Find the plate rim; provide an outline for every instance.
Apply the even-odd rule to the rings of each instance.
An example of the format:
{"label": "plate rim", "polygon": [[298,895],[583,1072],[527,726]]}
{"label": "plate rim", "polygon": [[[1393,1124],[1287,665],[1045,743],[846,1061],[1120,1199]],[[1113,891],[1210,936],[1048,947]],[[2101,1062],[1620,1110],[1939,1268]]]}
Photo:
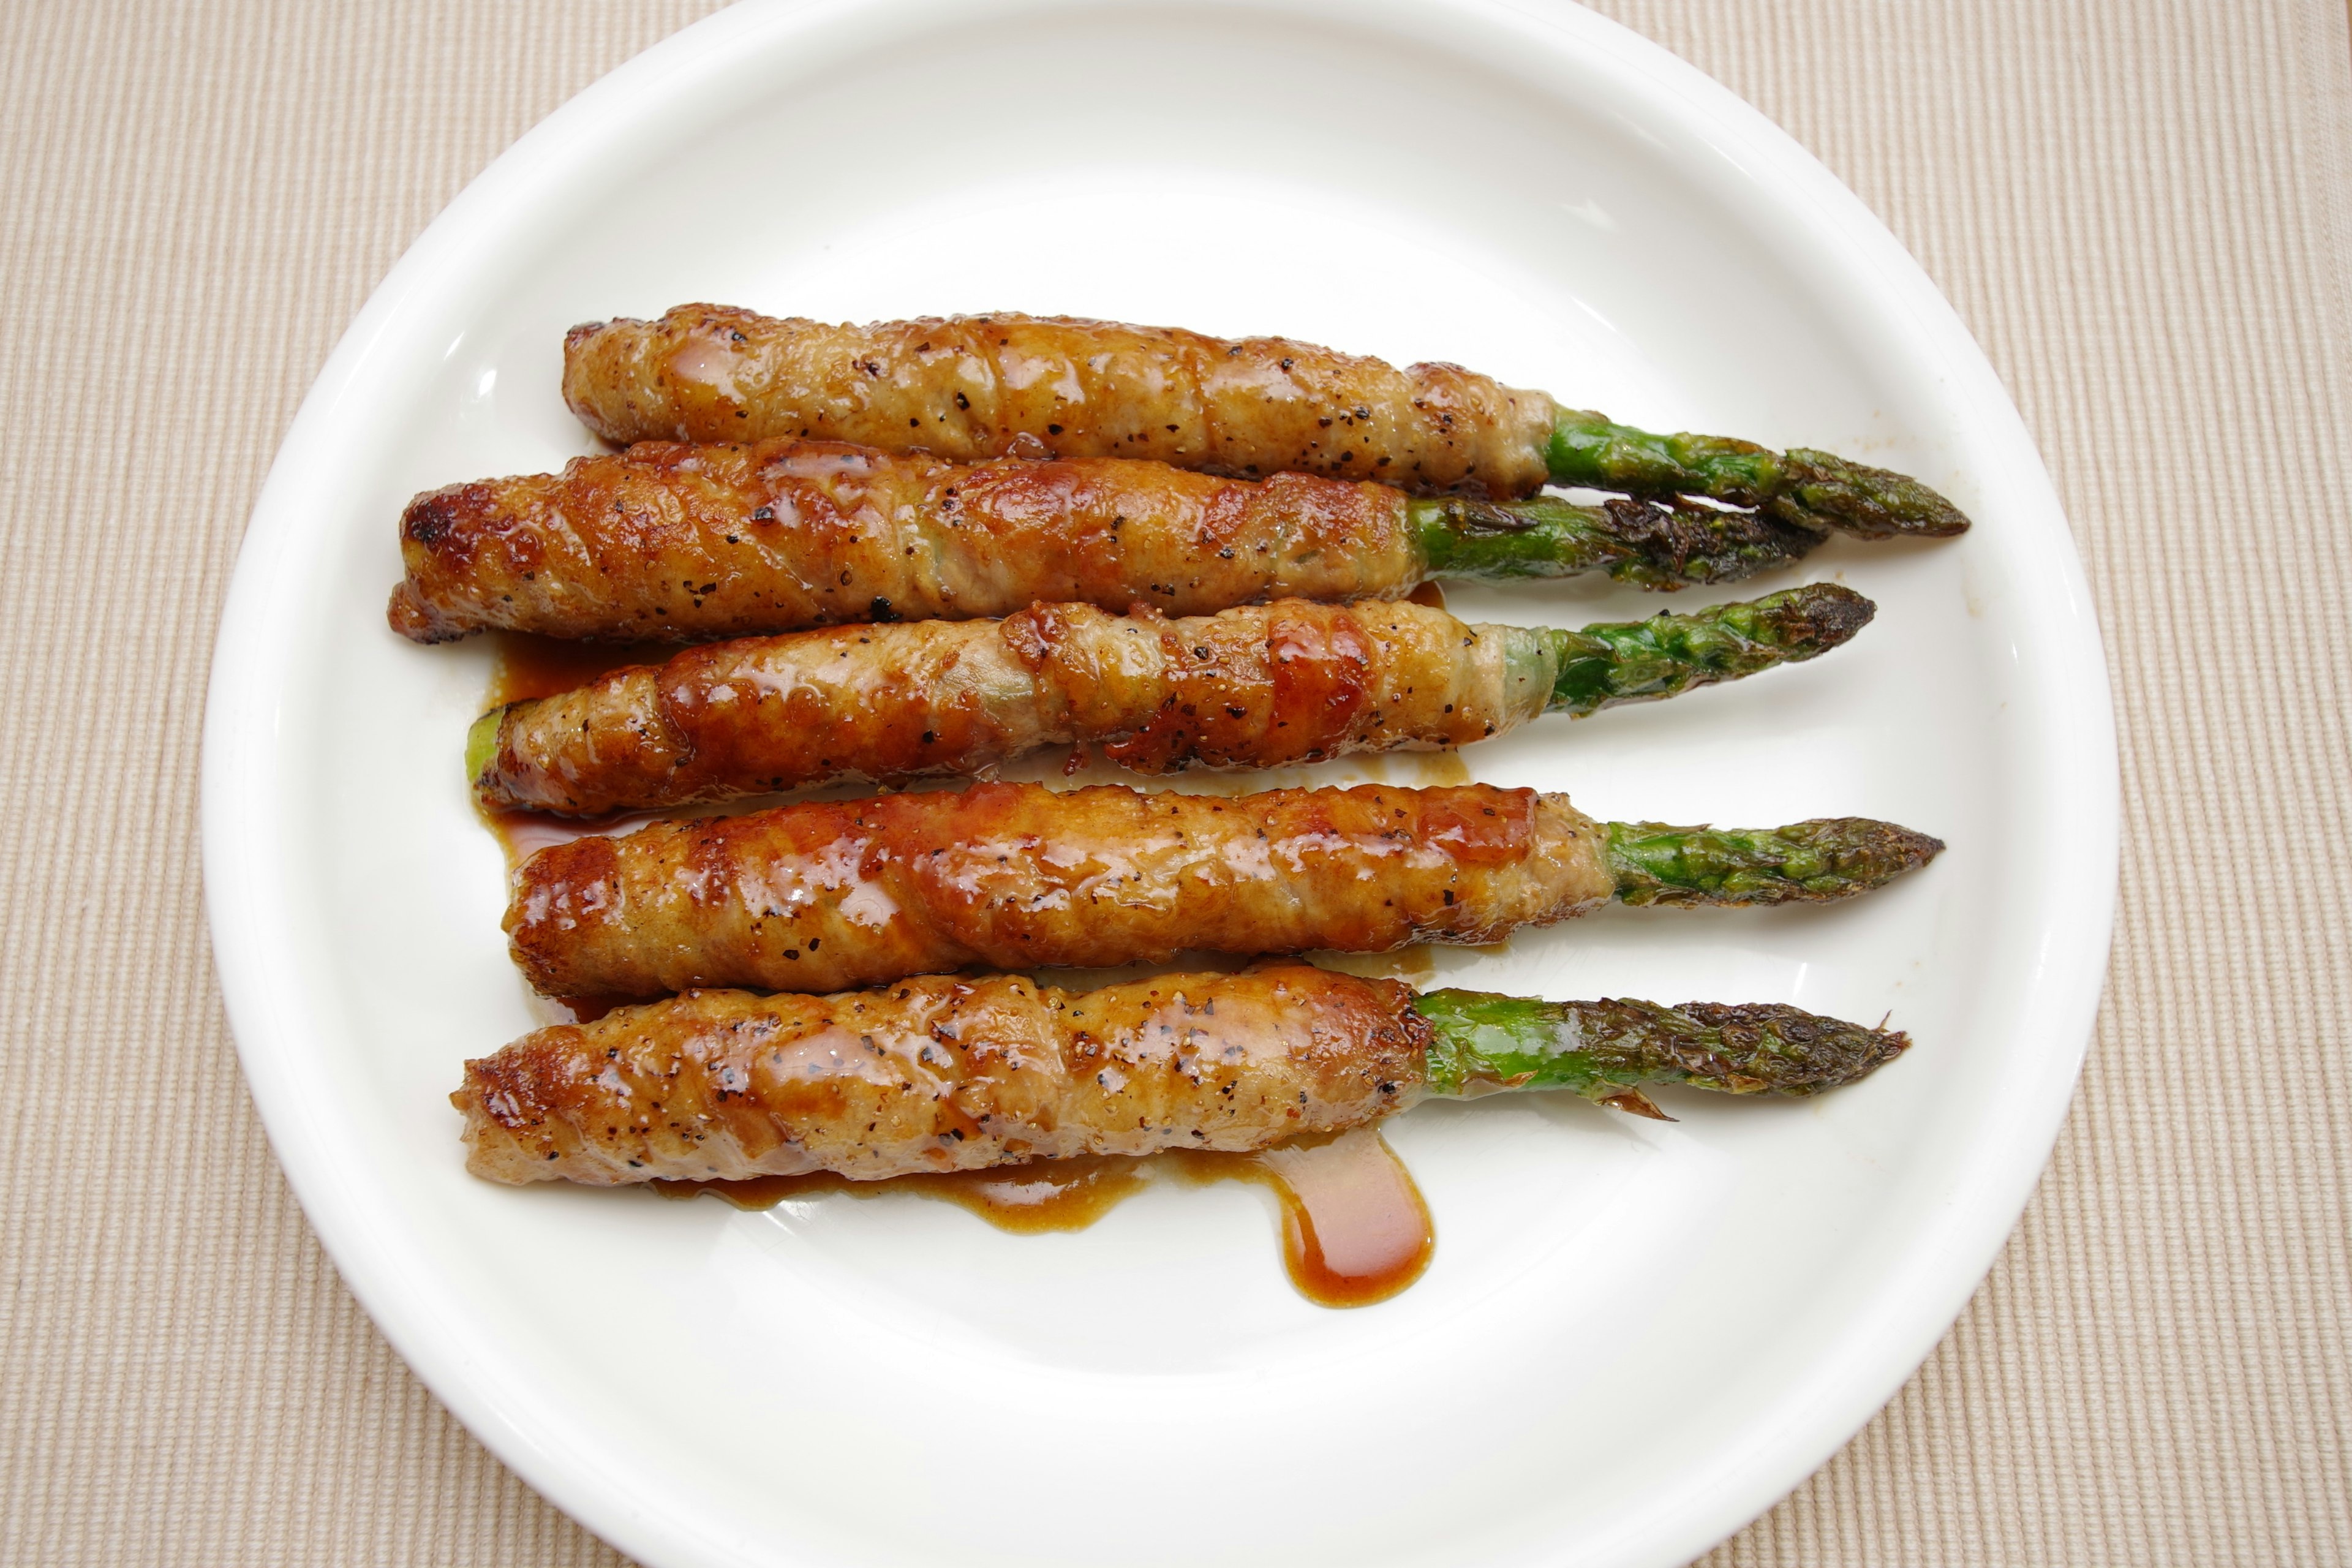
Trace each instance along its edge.
{"label": "plate rim", "polygon": [[[467,249],[492,241],[534,187],[585,165],[619,127],[749,45],[765,50],[844,28],[871,35],[852,46],[861,54],[927,14],[969,19],[950,0],[749,0],[671,35],[590,85],[534,126],[474,178],[400,257],[341,338],[300,404],[256,500],[225,599],[208,684],[201,763],[200,822],[206,912],[224,1003],[249,1090],[289,1185],[345,1284],[410,1369],[471,1433],[536,1490],[609,1543],[646,1563],[733,1561],[740,1545],[656,1505],[532,1408],[525,1389],[488,1377],[452,1323],[369,1235],[365,1175],[342,1168],[301,1087],[299,1032],[291,1028],[266,937],[280,865],[255,797],[265,794],[278,712],[253,699],[270,679],[261,627],[302,519],[299,493],[317,479],[313,458],[402,314],[448,279]],[[1609,1563],[1681,1563],[1733,1533],[1816,1471],[1882,1408],[1943,1338],[1992,1268],[2047,1164],[2088,1047],[2109,959],[2120,858],[2121,779],[2107,665],[2086,576],[2047,471],[2015,405],[1958,313],[1892,233],[1834,174],[1761,112],[1658,44],[1580,6],[1529,8],[1502,0],[1240,0],[1213,8],[1267,12],[1410,35],[1443,16],[1560,52],[1585,51],[1648,89],[1647,96],[1804,224],[1851,247],[1846,261],[1956,374],[1953,395],[1974,413],[2031,502],[2018,521],[2044,533],[2036,552],[2058,568],[2049,591],[2064,613],[2046,629],[2066,654],[2059,714],[2071,721],[2051,770],[2078,780],[2062,853],[2080,874],[2064,879],[2053,919],[2080,932],[2067,961],[2040,973],[2042,1034],[2059,1043],[2002,1141],[1958,1171],[1943,1248],[1910,1284],[1901,1321],[1858,1325],[1850,1348],[1779,1401],[1780,1430],[1712,1469],[1706,1494],[1584,1547]],[[993,15],[1160,8],[1134,0],[992,0]]]}

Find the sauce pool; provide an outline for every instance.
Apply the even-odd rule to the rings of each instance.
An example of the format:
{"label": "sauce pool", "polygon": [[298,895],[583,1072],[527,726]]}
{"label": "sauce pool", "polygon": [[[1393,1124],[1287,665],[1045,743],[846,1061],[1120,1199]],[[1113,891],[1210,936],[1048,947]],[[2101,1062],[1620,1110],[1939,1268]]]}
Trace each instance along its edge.
{"label": "sauce pool", "polygon": [[577,642],[518,632],[496,632],[493,670],[484,709],[552,695],[595,679],[614,670],[635,665],[662,663],[681,650],[681,645],[651,642],[613,643]]}
{"label": "sauce pool", "polygon": [[[512,703],[552,695],[589,682],[621,668],[665,661],[681,649],[678,645],[640,642],[606,644],[576,642],[524,633],[495,632],[492,674],[482,709],[486,711]],[[524,811],[489,811],[477,805],[478,813],[503,849],[510,871],[541,849],[593,833],[610,833],[652,819],[659,814],[642,812],[599,819],[572,819]]]}
{"label": "sauce pool", "polygon": [[1421,1276],[1433,1253],[1434,1238],[1426,1205],[1409,1173],[1373,1126],[1245,1154],[1179,1150],[1139,1158],[1090,1157],[982,1171],[915,1175],[877,1182],[855,1182],[826,1173],[731,1182],[654,1182],[662,1196],[685,1200],[706,1194],[744,1209],[765,1209],[783,1201],[844,1193],[866,1197],[897,1190],[957,1205],[1001,1229],[1023,1234],[1084,1229],[1158,1179],[1172,1179],[1192,1186],[1237,1180],[1272,1191],[1282,1211],[1285,1265],[1293,1285],[1310,1300],[1335,1309],[1368,1305],[1395,1296]]}

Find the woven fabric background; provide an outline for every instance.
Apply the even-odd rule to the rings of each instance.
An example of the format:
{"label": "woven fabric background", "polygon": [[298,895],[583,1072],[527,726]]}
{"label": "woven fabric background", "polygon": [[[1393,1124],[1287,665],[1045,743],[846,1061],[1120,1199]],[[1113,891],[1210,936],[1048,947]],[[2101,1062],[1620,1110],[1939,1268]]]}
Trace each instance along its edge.
{"label": "woven fabric background", "polygon": [[[2126,837],[2117,952],[2082,1092],[2023,1226],[1955,1331],[1884,1415],[1792,1497],[1707,1559],[1708,1566],[2352,1563],[2352,1088],[2348,1047],[2352,632],[2345,609],[2352,519],[2352,42],[2341,0],[1611,0],[1603,8],[1731,84],[1812,148],[1884,216],[1958,306],[2018,399],[2057,478],[2097,590],[2122,720]],[[8,1216],[0,1229],[0,1562],[33,1564],[573,1564],[618,1560],[505,1472],[411,1378],[335,1279],[271,1160],[226,1033],[201,917],[194,784],[208,647],[248,506],[304,387],[373,284],[443,203],[514,137],[595,76],[707,9],[701,0],[17,0],[0,9],[0,1003]]]}

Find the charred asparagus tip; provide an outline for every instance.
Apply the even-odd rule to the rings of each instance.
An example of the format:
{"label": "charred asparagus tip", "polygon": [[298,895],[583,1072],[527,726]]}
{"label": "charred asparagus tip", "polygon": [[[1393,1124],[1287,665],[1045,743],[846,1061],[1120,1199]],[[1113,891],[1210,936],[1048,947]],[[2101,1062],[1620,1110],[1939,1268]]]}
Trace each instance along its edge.
{"label": "charred asparagus tip", "polygon": [[1671,696],[1696,685],[1739,679],[1784,663],[1808,660],[1851,639],[1875,615],[1873,601],[1840,584],[1816,584],[1685,615],[1663,612],[1641,621],[1592,626],[1577,632],[1553,632],[1559,664],[1549,710],[1581,716],[1618,703]]}
{"label": "charred asparagus tip", "polygon": [[1946,846],[1938,839],[1890,823],[1858,817],[1814,819],[1773,829],[1742,829],[1617,822],[1607,824],[1607,854],[1619,900],[1628,904],[1755,905],[1838,900],[1871,890],[1930,862]]}
{"label": "charred asparagus tip", "polygon": [[1863,1078],[1909,1047],[1907,1035],[1814,1015],[1783,1005],[1685,1004],[1675,1008],[1641,1001],[1548,1002],[1446,988],[1423,994],[1412,1005],[1433,1029],[1427,1058],[1429,1089],[1440,1096],[1500,1089],[1568,1089],[1601,1103],[1612,1103],[1645,1084],[1680,1083],[1736,1094],[1809,1095]]}
{"label": "charred asparagus tip", "polygon": [[1904,536],[1947,537],[1966,531],[1970,525],[1969,518],[1939,493],[1906,475],[1857,463],[1818,450],[1794,448],[1785,455],[1780,484],[1769,508],[1785,521],[1800,526],[1826,527],[1869,540]]}
{"label": "charred asparagus tip", "polygon": [[1791,526],[1870,537],[1955,535],[1969,527],[1968,518],[1937,492],[1908,476],[1850,461],[1819,450],[1797,448],[1780,455],[1748,441],[1688,434],[1661,435],[1614,423],[1595,412],[1562,410],[1544,450],[1552,482],[1645,495],[1697,495],[1735,505],[1760,508]]}
{"label": "charred asparagus tip", "polygon": [[1800,560],[1822,539],[1822,533],[1763,512],[1729,510],[1674,498],[1663,502],[1614,497],[1595,507],[1544,495],[1522,501],[1495,502],[1452,497],[1408,503],[1428,575],[1495,580],[1603,573],[1618,582],[1658,591],[1743,579]]}
{"label": "charred asparagus tip", "polygon": [[480,780],[496,758],[501,724],[506,710],[500,707],[482,715],[469,726],[465,747],[465,763],[469,783]]}

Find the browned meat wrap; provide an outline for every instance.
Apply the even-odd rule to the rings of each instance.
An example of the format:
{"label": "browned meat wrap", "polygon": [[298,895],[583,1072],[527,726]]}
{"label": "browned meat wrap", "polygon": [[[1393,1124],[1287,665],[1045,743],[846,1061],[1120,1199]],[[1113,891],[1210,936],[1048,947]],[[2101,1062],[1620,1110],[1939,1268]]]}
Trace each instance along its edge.
{"label": "browned meat wrap", "polygon": [[823,441],[780,438],[750,445],[641,444],[622,454],[575,459],[561,473],[459,484],[416,498],[400,527],[406,577],[391,596],[390,623],[411,639],[436,643],[493,626],[565,637],[695,640],[859,621],[1004,616],[1038,602],[1083,602],[1116,611],[1140,601],[1169,616],[1194,615],[1276,596],[1334,600],[1402,595],[1423,574],[1403,494],[1390,488],[1286,473],[1261,483],[1213,478],[1149,462],[998,460],[968,466]]}
{"label": "browned meat wrap", "polygon": [[1071,994],[1015,978],[910,980],[882,990],[817,996],[709,990],[537,1032],[467,1066],[457,1104],[476,1174],[513,1184],[557,1178],[603,1185],[661,1179],[735,1179],[824,1171],[861,1181],[1087,1155],[1135,1156],[1176,1148],[1242,1152],[1359,1125],[1430,1097],[1560,1089],[1642,1115],[1661,1116],[1641,1086],[1674,1083],[1738,1095],[1811,1095],[1865,1076],[1906,1049],[1906,1037],[1773,1005],[1548,1002],[1452,989],[1417,995],[1404,985],[1286,963],[1234,974],[1183,974]]}
{"label": "browned meat wrap", "polygon": [[1084,605],[1039,605],[999,621],[923,622],[813,631],[689,648],[662,665],[625,668],[586,686],[487,715],[469,742],[468,763],[484,804],[586,816],[794,788],[854,775],[880,781],[977,770],[992,762],[1052,744],[1101,742],[1111,760],[1147,773],[1188,765],[1272,767],[1368,751],[1458,746],[1512,728],[1545,711],[1560,657],[1546,630],[1463,623],[1442,611],[1407,602],[1328,605],[1286,600],[1203,617],[1115,616]]}
{"label": "browned meat wrap", "polygon": [[1237,974],[1174,976],[1074,994],[1016,978],[912,980],[883,991],[820,996],[704,991],[579,1025],[544,1028],[467,1067],[453,1101],[465,1115],[469,1170],[507,1184],[558,1179],[604,1185],[660,1178],[734,1179],[824,1170],[862,1180],[1089,1154],[1138,1155],[1174,1147],[1241,1152],[1362,1123],[1420,1097],[1430,1026],[1412,1010],[1408,987],[1291,964]]}
{"label": "browned meat wrap", "polygon": [[967,967],[1098,966],[1165,960],[1184,949],[1244,953],[1387,950],[1417,942],[1490,942],[1520,926],[1560,921],[1607,900],[1615,887],[1603,829],[1559,796],[1491,786],[1278,790],[1230,799],[1106,786],[1056,794],[1036,784],[994,784],[840,803],[806,803],[730,817],[656,824],[619,837],[589,837],[541,851],[518,869],[505,921],[515,960],[536,988],[553,995],[642,996],[706,985],[827,992]]}
{"label": "browned meat wrap", "polygon": [[1519,497],[1543,486],[1554,401],[1446,364],[1391,365],[1283,338],[1219,339],[1184,331],[1012,313],[841,326],[710,305],[684,305],[650,322],[625,319],[575,327],[566,339],[563,391],[571,408],[594,432],[619,444],[653,439],[708,442],[804,437],[931,452],[958,462],[1008,456],[1150,458],[1208,472],[1251,476],[1289,471],[1378,480],[1418,492]]}

